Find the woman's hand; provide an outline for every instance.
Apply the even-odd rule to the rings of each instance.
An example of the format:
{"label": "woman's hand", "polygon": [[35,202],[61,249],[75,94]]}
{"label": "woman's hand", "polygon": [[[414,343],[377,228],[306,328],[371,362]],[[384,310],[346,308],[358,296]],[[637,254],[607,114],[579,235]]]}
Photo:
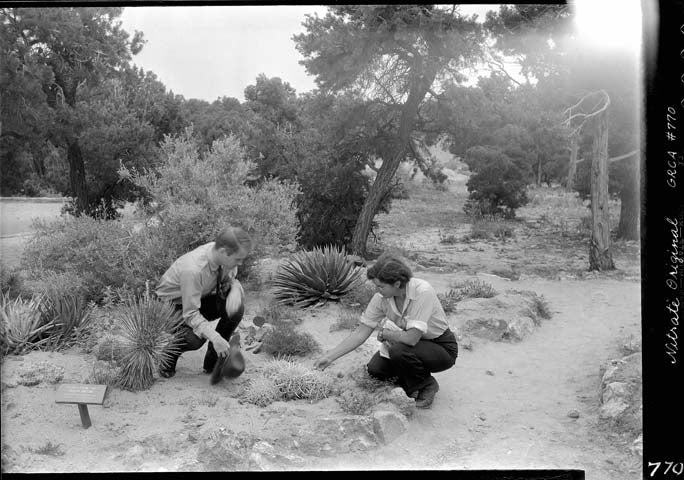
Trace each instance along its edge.
{"label": "woman's hand", "polygon": [[377,340],[381,342],[386,341],[386,340],[383,335],[384,329],[385,328],[383,328],[379,330],[377,336]]}
{"label": "woman's hand", "polygon": [[324,355],[318,359],[314,362],[314,368],[321,370],[323,370],[329,366],[333,361],[328,355]]}

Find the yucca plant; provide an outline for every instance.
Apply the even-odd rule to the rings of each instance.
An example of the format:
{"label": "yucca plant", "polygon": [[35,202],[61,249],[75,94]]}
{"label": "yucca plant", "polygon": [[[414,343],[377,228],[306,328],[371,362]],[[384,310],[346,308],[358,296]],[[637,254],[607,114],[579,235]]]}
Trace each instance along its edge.
{"label": "yucca plant", "polygon": [[43,299],[42,295],[34,296],[27,300],[20,297],[13,300],[5,293],[2,297],[0,330],[2,345],[2,354],[21,354],[29,350],[41,348],[50,338],[41,338],[44,332],[52,327],[52,323],[45,323],[41,312]]}
{"label": "yucca plant", "polygon": [[134,296],[128,297],[118,311],[120,324],[122,331],[123,354],[121,361],[123,368],[121,374],[120,386],[126,390],[136,391],[148,389],[154,381],[154,373],[161,366],[166,366],[172,354],[178,352],[179,337],[176,330],[183,319],[170,303],[151,297],[147,294],[139,298]]}
{"label": "yucca plant", "polygon": [[284,304],[291,304],[298,307],[307,307],[329,301],[338,301],[352,289],[360,279],[361,270],[349,258],[344,250],[331,246],[315,247],[310,251],[295,253],[291,259],[285,261],[276,272],[273,282],[275,296],[278,302]]}

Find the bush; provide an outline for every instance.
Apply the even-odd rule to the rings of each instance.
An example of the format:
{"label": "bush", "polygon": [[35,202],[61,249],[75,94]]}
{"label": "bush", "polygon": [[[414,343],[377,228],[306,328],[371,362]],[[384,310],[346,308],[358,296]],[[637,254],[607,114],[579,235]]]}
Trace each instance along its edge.
{"label": "bush", "polygon": [[536,314],[540,317],[544,319],[548,319],[552,318],[552,315],[548,301],[544,297],[543,295],[540,296],[536,295],[533,298]]}
{"label": "bush", "polygon": [[472,224],[471,231],[467,238],[471,240],[475,240],[479,239],[488,240],[498,239],[503,241],[514,236],[514,229],[510,222],[501,219],[496,216],[487,215],[476,219]]}
{"label": "bush", "polygon": [[298,332],[293,325],[280,323],[275,325],[275,328],[265,336],[262,345],[262,350],[276,357],[289,356],[296,356],[303,357],[320,350],[320,347],[314,338],[309,333],[303,332]]}
{"label": "bush", "polygon": [[24,280],[20,268],[10,268],[3,264],[0,264],[0,286],[1,294],[6,295],[11,299],[14,299],[22,295],[24,291]]}
{"label": "bush", "polygon": [[182,321],[182,317],[170,303],[147,296],[139,298],[130,297],[119,311],[124,351],[122,360],[123,368],[121,375],[121,386],[125,389],[135,391],[148,389],[154,381],[154,374],[159,368],[167,365],[171,354],[177,351],[180,340],[176,331]]}
{"label": "bush", "polygon": [[466,185],[470,193],[464,208],[465,213],[472,216],[478,216],[490,214],[500,214],[507,218],[514,218],[515,210],[527,203],[525,175],[512,159],[497,148],[473,147],[467,151],[465,159],[473,172]]}
{"label": "bush", "polygon": [[251,172],[257,165],[246,159],[244,151],[235,137],[231,136],[215,140],[208,152],[201,154],[190,129],[183,134],[177,137],[166,136],[161,146],[163,160],[156,170],[142,173],[122,169],[120,174],[144,190],[157,207],[147,209],[148,220],[154,217],[158,223],[159,233],[170,238],[175,250],[179,248],[184,251],[213,240],[217,233],[229,225],[240,226],[258,240],[254,244],[252,254],[256,259],[265,256],[276,256],[294,249],[299,226],[296,216],[295,200],[300,191],[296,183],[271,179],[263,181],[256,187],[247,186]]}
{"label": "bush", "polygon": [[351,291],[360,278],[361,271],[347,256],[344,249],[340,250],[332,246],[320,248],[316,247],[311,251],[299,252],[282,264],[277,271],[274,277],[273,283],[275,290],[275,296],[279,302],[286,304],[292,304],[299,307],[306,307],[331,300],[338,301],[345,295]]}

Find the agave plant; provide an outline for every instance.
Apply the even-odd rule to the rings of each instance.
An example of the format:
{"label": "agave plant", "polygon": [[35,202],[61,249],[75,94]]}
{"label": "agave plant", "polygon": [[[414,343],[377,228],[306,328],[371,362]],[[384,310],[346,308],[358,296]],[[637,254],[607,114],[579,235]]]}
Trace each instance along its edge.
{"label": "agave plant", "polygon": [[333,246],[326,246],[322,248],[316,247],[310,251],[296,253],[293,257],[280,266],[274,275],[273,284],[275,288],[275,297],[279,303],[293,304],[298,307],[306,307],[328,301],[338,301],[352,289],[360,279],[361,270],[352,262],[343,249],[339,250]]}
{"label": "agave plant", "polygon": [[161,366],[165,366],[170,359],[171,355],[178,352],[179,339],[177,329],[182,320],[181,315],[167,302],[146,295],[139,298],[134,296],[128,297],[120,308],[119,313],[122,332],[123,353],[121,361],[123,365],[120,380],[120,386],[125,389],[135,391],[148,389],[154,381],[154,373]]}
{"label": "agave plant", "polygon": [[34,296],[30,299],[26,300],[19,297],[13,300],[3,293],[1,304],[0,313],[2,317],[0,322],[2,347],[2,354],[21,354],[26,351],[42,347],[49,339],[41,338],[45,331],[51,329],[53,324],[44,322],[41,312],[43,296]]}

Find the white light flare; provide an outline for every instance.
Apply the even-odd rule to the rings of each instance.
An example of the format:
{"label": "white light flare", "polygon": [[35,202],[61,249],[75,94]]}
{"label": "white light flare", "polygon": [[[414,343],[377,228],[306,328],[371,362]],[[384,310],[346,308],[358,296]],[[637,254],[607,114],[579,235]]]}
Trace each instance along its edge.
{"label": "white light flare", "polygon": [[630,50],[635,52],[640,50],[642,35],[642,13],[640,0],[576,0],[570,4],[574,9],[578,40],[588,47],[599,50]]}

